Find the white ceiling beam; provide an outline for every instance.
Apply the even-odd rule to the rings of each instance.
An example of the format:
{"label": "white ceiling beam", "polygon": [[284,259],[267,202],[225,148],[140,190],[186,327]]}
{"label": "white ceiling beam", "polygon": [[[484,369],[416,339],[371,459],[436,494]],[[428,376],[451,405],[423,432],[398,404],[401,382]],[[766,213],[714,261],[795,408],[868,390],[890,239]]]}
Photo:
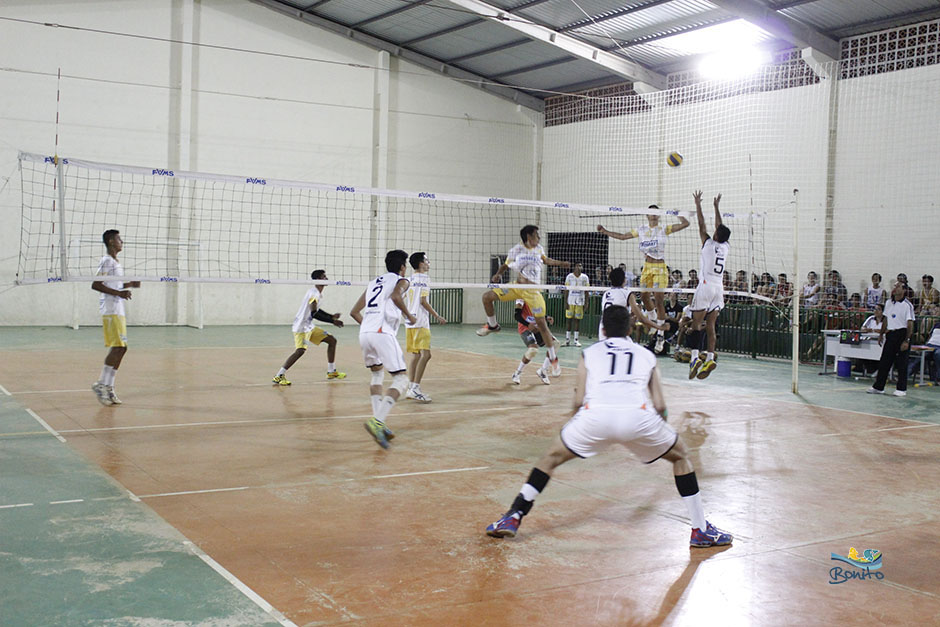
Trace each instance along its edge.
{"label": "white ceiling beam", "polygon": [[472,12],[484,18],[520,32],[533,40],[549,44],[575,57],[592,62],[630,81],[638,81],[652,85],[660,89],[665,89],[667,82],[666,77],[639,64],[570,36],[558,32],[479,0],[446,0],[450,3]]}
{"label": "white ceiling beam", "polygon": [[831,58],[840,59],[840,49],[839,42],[803,23],[778,12],[766,5],[756,0],[709,0],[709,2],[729,13],[742,19],[783,40],[787,41],[800,48],[812,48]]}

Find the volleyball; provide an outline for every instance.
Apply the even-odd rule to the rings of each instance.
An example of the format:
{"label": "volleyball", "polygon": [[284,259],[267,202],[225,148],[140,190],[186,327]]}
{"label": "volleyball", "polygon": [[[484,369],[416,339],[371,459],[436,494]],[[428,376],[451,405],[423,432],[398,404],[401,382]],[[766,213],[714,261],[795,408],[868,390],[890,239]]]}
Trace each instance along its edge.
{"label": "volleyball", "polygon": [[673,152],[668,155],[667,160],[667,164],[671,167],[677,167],[682,164],[683,159],[682,155],[677,152]]}

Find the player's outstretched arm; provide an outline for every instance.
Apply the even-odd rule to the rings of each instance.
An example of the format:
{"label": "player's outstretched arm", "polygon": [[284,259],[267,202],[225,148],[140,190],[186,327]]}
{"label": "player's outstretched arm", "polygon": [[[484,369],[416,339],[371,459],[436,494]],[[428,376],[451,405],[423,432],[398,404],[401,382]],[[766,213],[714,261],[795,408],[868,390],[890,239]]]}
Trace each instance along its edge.
{"label": "player's outstretched arm", "polygon": [[553,266],[568,268],[572,265],[569,261],[562,261],[556,260],[543,256],[543,261],[546,265]]}
{"label": "player's outstretched arm", "polygon": [[623,233],[610,231],[601,225],[597,225],[597,231],[602,234],[615,239],[622,240],[628,240],[637,237],[636,233],[632,231],[627,233]]}
{"label": "player's outstretched arm", "polygon": [[583,406],[585,392],[587,371],[583,355],[582,353],[578,366],[575,390],[572,409],[572,416]]}
{"label": "player's outstretched arm", "polygon": [[673,234],[678,232],[690,226],[690,223],[688,219],[680,215],[678,223],[670,226],[669,234]]}
{"label": "player's outstretched arm", "polygon": [[695,203],[697,219],[700,237],[703,244],[709,238],[701,205],[702,195],[702,190],[696,190],[693,194],[693,198]]}
{"label": "player's outstretched arm", "polygon": [[652,371],[648,385],[650,397],[657,412],[665,420],[667,416],[667,410],[658,370],[655,366]]}
{"label": "player's outstretched arm", "polygon": [[719,206],[722,195],[720,192],[714,199],[713,203],[715,214],[715,218],[716,222],[715,227],[716,228],[722,224],[721,214],[720,213]]}
{"label": "player's outstretched arm", "polygon": [[402,278],[397,281],[396,285],[391,294],[390,298],[395,305],[399,308],[407,320],[412,324],[416,323],[416,318],[411,314],[404,300],[404,295],[410,284],[407,279]]}
{"label": "player's outstretched arm", "polygon": [[350,312],[350,317],[354,320],[359,324],[363,323],[362,322],[362,317],[361,312],[365,305],[365,299],[366,293],[364,291],[354,305]]}

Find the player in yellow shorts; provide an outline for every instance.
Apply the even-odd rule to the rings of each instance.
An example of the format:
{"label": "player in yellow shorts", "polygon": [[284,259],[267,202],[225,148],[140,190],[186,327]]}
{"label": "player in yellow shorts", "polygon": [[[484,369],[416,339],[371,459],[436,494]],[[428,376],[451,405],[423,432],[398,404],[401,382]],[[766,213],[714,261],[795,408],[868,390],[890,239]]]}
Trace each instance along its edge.
{"label": "player in yellow shorts", "polygon": [[[679,223],[663,227],[659,226],[660,216],[654,212],[647,215],[648,226],[642,226],[625,233],[609,231],[601,225],[597,225],[597,231],[612,238],[621,240],[638,239],[640,251],[644,254],[645,260],[640,280],[640,287],[666,289],[669,285],[668,270],[664,259],[666,240],[667,236],[678,232],[688,227],[690,223],[685,217],[679,216]],[[640,294],[644,310],[651,311],[655,310],[658,321],[665,321],[665,292],[655,292],[651,300],[649,292],[644,291]],[[663,330],[657,331],[656,349],[657,354],[663,350],[664,339]],[[659,210],[658,205],[649,205],[650,210]]]}
{"label": "player in yellow shorts", "polygon": [[430,296],[430,281],[429,276],[430,262],[425,252],[417,252],[410,255],[409,262],[414,271],[410,278],[410,285],[405,297],[405,301],[408,309],[415,319],[414,324],[406,320],[406,352],[412,355],[408,368],[408,387],[405,397],[427,403],[433,400],[421,390],[420,385],[426,367],[431,358],[430,343],[430,316],[433,315],[439,324],[446,324],[446,320],[435,311],[428,300]]}
{"label": "player in yellow shorts", "polygon": [[[105,344],[109,349],[102,371],[97,382],[91,387],[100,403],[106,406],[122,404],[114,391],[114,381],[119,367],[127,350],[127,339],[124,300],[131,300],[131,292],[126,287],[140,287],[140,282],[104,281],[93,281],[91,288],[100,293],[99,308],[102,318]],[[116,256],[123,250],[123,242],[118,230],[110,229],[103,233],[102,238],[108,253],[100,260],[96,276],[123,276],[123,269]]]}
{"label": "player in yellow shorts", "polygon": [[[498,284],[504,271],[510,269],[517,271],[517,284],[541,285],[542,266],[547,265],[568,268],[571,262],[551,259],[546,256],[543,248],[540,244],[540,235],[537,226],[529,224],[520,229],[521,244],[516,244],[509,252],[505,261],[490,280]],[[480,337],[501,330],[495,316],[494,300],[507,301],[523,300],[532,313],[539,331],[546,340],[553,337],[546,323],[546,307],[544,298],[538,290],[498,287],[485,292],[482,299],[486,317],[486,324],[476,332]],[[552,341],[548,347],[548,353],[553,367],[551,376],[559,376],[562,371],[556,355],[555,345]]]}
{"label": "player in yellow shorts", "polygon": [[[565,346],[570,346],[572,330],[574,337],[574,346],[580,347],[579,336],[579,330],[580,322],[583,318],[584,306],[586,299],[586,292],[582,290],[569,290],[566,299],[566,310],[565,315],[567,323]],[[576,263],[572,272],[567,275],[565,282],[566,287],[588,287],[590,283],[588,276],[582,273],[582,263]]]}
{"label": "player in yellow shorts", "polygon": [[[288,386],[292,383],[286,379],[286,371],[298,360],[304,355],[309,344],[318,345],[322,343],[327,343],[327,358],[328,362],[327,379],[344,379],[347,374],[337,371],[335,366],[336,338],[314,324],[314,320],[319,320],[330,323],[341,328],[344,324],[340,319],[340,314],[327,314],[319,306],[325,285],[318,285],[309,289],[305,295],[304,300],[297,314],[292,328],[294,336],[295,350],[288,358],[272,380],[275,385]],[[328,280],[325,270],[319,269],[311,273],[311,280]]]}

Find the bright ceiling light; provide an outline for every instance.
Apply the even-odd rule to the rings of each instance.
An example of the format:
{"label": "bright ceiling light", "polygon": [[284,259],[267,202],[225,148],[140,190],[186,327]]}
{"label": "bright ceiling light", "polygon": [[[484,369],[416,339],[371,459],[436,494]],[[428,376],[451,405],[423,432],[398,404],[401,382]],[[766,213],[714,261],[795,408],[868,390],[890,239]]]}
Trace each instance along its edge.
{"label": "bright ceiling light", "polygon": [[739,47],[714,53],[702,59],[698,67],[700,75],[704,78],[712,80],[728,80],[745,77],[754,73],[762,66],[770,62],[770,56],[767,52],[755,47]]}
{"label": "bright ceiling light", "polygon": [[726,49],[730,46],[735,47],[753,46],[773,39],[768,33],[750,23],[743,20],[734,20],[728,22],[666,37],[657,41],[652,45],[685,55],[694,55],[715,52]]}

